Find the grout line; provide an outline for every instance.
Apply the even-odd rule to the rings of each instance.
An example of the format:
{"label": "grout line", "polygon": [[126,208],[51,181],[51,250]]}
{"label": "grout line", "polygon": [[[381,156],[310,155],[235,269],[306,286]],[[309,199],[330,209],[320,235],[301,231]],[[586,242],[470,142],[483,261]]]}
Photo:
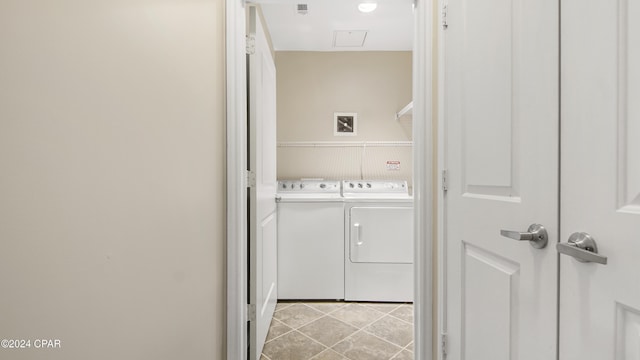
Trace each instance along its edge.
{"label": "grout line", "polygon": [[[368,334],[386,342],[400,348],[400,351],[404,350],[404,349],[407,345],[404,346],[404,347],[400,345],[394,343],[379,336],[364,329],[361,330]],[[409,345],[411,343],[410,341]]]}
{"label": "grout line", "polygon": [[354,333],[362,329],[361,328],[361,327],[356,326],[352,324],[348,323],[343,320],[337,318],[329,314],[325,316],[328,317],[329,317],[337,321],[341,322],[341,323],[354,328],[357,330]]}
{"label": "grout line", "polygon": [[[335,302],[335,304],[341,304],[340,306],[328,312],[323,311],[314,307],[312,306],[314,305],[307,305],[311,308],[315,310],[323,313],[327,315],[328,315],[341,309],[345,307],[347,304],[343,302]],[[321,303],[328,303],[333,304],[330,302],[318,302]],[[305,305],[308,304],[314,304],[312,303],[305,303]]]}
{"label": "grout line", "polygon": [[321,315],[317,318],[304,323],[303,324],[296,327],[290,325],[281,320],[277,319],[275,319],[294,330],[297,330],[325,316],[326,316],[326,314],[311,307],[306,305],[305,303],[296,303],[304,306],[312,311],[320,313]]}
{"label": "grout line", "polygon": [[395,359],[396,357],[404,351],[404,349],[400,349],[400,350],[389,358],[391,360]]}
{"label": "grout line", "polygon": [[286,335],[296,330],[290,327],[289,326],[290,330],[285,332],[285,333],[279,335],[270,340],[265,342],[265,344],[269,343]]}
{"label": "grout line", "polygon": [[321,353],[325,351],[330,348],[321,343],[317,340],[312,338],[301,332],[297,330],[293,330],[295,331],[307,338],[320,345],[325,349],[323,349],[317,354],[313,356],[316,356]]}
{"label": "grout line", "polygon": [[[346,356],[339,353],[331,348],[327,347],[326,349],[315,355],[308,360],[313,360],[319,358],[317,357],[325,352],[330,351],[328,352],[333,352],[344,358],[346,358],[347,357]],[[347,358],[349,360],[351,359],[349,359]]]}
{"label": "grout line", "polygon": [[[404,348],[399,345],[393,343],[374,334],[367,331],[362,327],[350,335],[339,341],[335,344],[332,347],[350,338],[352,338],[359,333],[364,333],[370,335],[374,337],[395,347],[396,347],[400,348],[399,352],[395,353],[392,357],[388,358],[391,359],[398,354],[404,350]],[[346,354],[340,354],[343,356],[349,358]]]}
{"label": "grout line", "polygon": [[328,317],[328,315],[324,314],[322,316],[307,323],[293,330],[298,330],[298,331],[303,327],[310,325],[326,317]]}
{"label": "grout line", "polygon": [[406,345],[404,349],[406,349],[408,351],[413,352],[413,350],[408,348],[414,344],[414,340],[413,340],[408,344]]}
{"label": "grout line", "polygon": [[363,325],[359,327],[355,325],[348,323],[347,322],[340,319],[338,319],[331,315],[327,315],[332,317],[335,319],[343,322],[347,324],[357,328],[360,330],[361,330],[386,316],[387,314],[384,313],[374,309],[370,309],[380,313],[380,316],[376,318],[370,322],[366,323]]}
{"label": "grout line", "polygon": [[392,316],[392,317],[399,320],[410,325],[413,325],[413,321],[410,322],[399,317],[390,313],[390,314],[387,315]]}
{"label": "grout line", "polygon": [[279,310],[274,312],[279,312],[285,309],[290,307],[296,303],[280,302],[278,302],[276,306],[279,305],[281,305],[280,309],[277,309]]}

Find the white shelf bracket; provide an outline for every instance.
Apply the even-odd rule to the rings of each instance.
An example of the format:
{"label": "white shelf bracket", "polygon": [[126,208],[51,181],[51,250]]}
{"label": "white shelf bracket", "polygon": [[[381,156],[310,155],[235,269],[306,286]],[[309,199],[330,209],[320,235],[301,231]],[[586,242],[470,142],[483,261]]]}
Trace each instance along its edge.
{"label": "white shelf bracket", "polygon": [[395,120],[397,120],[401,118],[403,116],[412,112],[413,104],[413,100],[398,112],[396,114]]}

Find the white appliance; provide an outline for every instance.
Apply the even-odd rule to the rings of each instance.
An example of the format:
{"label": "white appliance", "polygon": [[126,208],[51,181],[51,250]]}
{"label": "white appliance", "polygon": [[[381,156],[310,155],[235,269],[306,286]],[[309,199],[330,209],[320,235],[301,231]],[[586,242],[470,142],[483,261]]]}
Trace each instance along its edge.
{"label": "white appliance", "polygon": [[344,205],[341,195],[339,181],[301,180],[303,181],[278,181],[278,295],[279,299],[344,299]]}
{"label": "white appliance", "polygon": [[409,193],[406,181],[381,181],[347,180],[342,183],[342,191],[345,203],[345,301],[386,301],[413,302],[413,200]]}

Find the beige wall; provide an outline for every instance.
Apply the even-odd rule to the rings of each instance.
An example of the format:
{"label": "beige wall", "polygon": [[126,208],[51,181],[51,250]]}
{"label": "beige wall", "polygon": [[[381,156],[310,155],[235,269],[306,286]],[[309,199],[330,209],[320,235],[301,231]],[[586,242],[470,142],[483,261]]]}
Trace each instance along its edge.
{"label": "beige wall", "polygon": [[[395,114],[412,100],[412,52],[276,52],[277,80],[277,106],[278,118],[277,135],[279,143],[300,142],[345,141],[411,141],[412,119],[410,115],[395,121]],[[299,147],[279,146],[278,151],[278,178],[321,177],[333,179],[356,178],[404,179],[410,181],[412,176],[411,147],[379,147],[369,144],[365,150],[361,147]],[[333,136],[333,112],[356,112],[358,116],[357,136]],[[401,160],[401,171],[386,171],[386,160]]]}
{"label": "beige wall", "polygon": [[0,339],[61,339],[62,349],[0,350],[1,359],[168,359],[222,359],[224,354],[225,300],[224,211],[225,146],[224,115],[224,12],[222,0],[114,0],[92,1],[70,0],[2,0],[0,8]]}

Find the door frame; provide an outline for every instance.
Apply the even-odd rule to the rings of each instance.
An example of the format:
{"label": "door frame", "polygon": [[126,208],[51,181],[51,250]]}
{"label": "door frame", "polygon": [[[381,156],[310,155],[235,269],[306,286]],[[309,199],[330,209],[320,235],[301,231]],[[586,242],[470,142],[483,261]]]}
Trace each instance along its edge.
{"label": "door frame", "polygon": [[437,101],[438,105],[437,118],[433,120],[437,128],[437,174],[441,175],[437,177],[437,234],[435,240],[437,244],[437,311],[438,331],[436,347],[437,354],[435,360],[443,360],[446,349],[447,319],[446,317],[447,307],[446,287],[447,283],[446,262],[447,253],[446,242],[446,218],[447,210],[445,193],[447,164],[446,141],[447,128],[445,118],[446,114],[445,89],[445,72],[446,68],[445,59],[446,49],[444,29],[445,14],[442,8],[443,4],[438,4],[436,13],[437,21],[437,53],[438,61],[436,70],[438,79],[437,85],[438,89],[438,96]]}
{"label": "door frame", "polygon": [[[245,88],[247,83],[245,67],[246,58],[245,35],[245,0],[225,0],[226,72],[226,148],[227,192],[226,196],[227,214],[227,271],[226,298],[227,302],[226,347],[228,360],[247,359],[247,318],[247,229],[246,158],[246,136],[247,102]],[[433,242],[432,230],[435,223],[433,211],[434,197],[433,130],[432,116],[433,100],[432,76],[433,62],[433,10],[437,0],[414,0],[415,13],[413,63],[413,143],[414,187],[414,312],[415,316],[414,327],[415,338],[414,359],[419,360],[431,358],[433,351],[433,258],[432,254]]]}
{"label": "door frame", "polygon": [[227,208],[226,237],[227,260],[226,269],[227,273],[226,292],[226,351],[228,360],[236,360],[247,359],[248,353],[248,313],[247,309],[248,299],[248,269],[247,195],[246,187],[247,173],[247,102],[246,45],[245,41],[246,25],[245,0],[225,0],[226,86],[226,175],[227,183],[226,204]]}

